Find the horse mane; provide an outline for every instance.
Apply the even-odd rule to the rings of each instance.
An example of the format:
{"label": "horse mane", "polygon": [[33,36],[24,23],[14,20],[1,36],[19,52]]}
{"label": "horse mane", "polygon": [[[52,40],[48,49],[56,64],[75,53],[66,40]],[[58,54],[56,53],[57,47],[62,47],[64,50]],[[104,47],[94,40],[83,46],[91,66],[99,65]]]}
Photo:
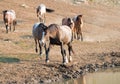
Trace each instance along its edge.
{"label": "horse mane", "polygon": [[48,29],[46,28],[48,27],[43,24],[45,23],[41,23],[37,26],[40,27],[44,30]]}
{"label": "horse mane", "polygon": [[82,18],[82,15],[78,15],[76,19],[77,22],[80,22],[81,25],[81,21],[80,18]]}

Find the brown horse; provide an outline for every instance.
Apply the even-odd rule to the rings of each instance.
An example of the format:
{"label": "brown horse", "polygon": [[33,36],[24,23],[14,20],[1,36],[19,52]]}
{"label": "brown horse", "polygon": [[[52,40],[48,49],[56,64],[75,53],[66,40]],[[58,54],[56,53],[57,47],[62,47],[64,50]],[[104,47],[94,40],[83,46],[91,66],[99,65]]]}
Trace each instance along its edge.
{"label": "brown horse", "polygon": [[44,34],[44,29],[47,27],[42,23],[35,23],[32,30],[32,34],[35,42],[35,48],[36,54],[38,52],[37,45],[38,43],[39,45],[39,52],[41,56],[42,54],[42,45],[40,44],[40,40],[43,38]]}
{"label": "brown horse", "polygon": [[53,12],[54,10],[47,8],[46,7],[44,4],[40,4],[37,8],[36,11],[38,19],[39,17],[40,22],[41,22],[45,23],[46,17],[45,16],[46,12]]}
{"label": "brown horse", "polygon": [[4,10],[3,13],[3,17],[4,23],[6,27],[6,33],[8,33],[8,32],[9,27],[11,32],[11,26],[13,23],[13,31],[15,31],[15,25],[17,24],[16,19],[16,15],[14,10]]}
{"label": "brown horse", "polygon": [[77,33],[74,33],[74,38],[78,39],[78,41],[81,37],[81,41],[83,41],[82,30],[81,30],[83,26],[83,24],[82,15],[79,15],[73,18],[73,20],[75,25],[73,29],[75,29],[73,31]]}
{"label": "brown horse", "polygon": [[70,27],[72,31],[72,39],[73,41],[74,29],[74,23],[72,19],[70,18],[69,18],[66,17],[62,19],[62,25],[66,25]]}
{"label": "brown horse", "polygon": [[[68,46],[69,56],[69,62],[72,61],[71,52],[75,53],[74,52],[72,48],[71,40],[72,38],[71,39],[72,35],[72,32],[70,28],[68,26],[64,25],[60,26],[56,24],[51,24],[51,26],[50,24],[46,30],[45,28],[45,35],[43,39],[41,41],[44,45],[46,42],[46,62],[49,62],[49,58],[48,55],[49,57],[49,52],[52,45],[59,45],[61,48],[61,52],[63,59],[63,64],[69,63],[68,62],[68,60],[66,54],[66,50],[64,49],[64,45],[67,45]],[[48,45],[47,43],[48,41]]]}

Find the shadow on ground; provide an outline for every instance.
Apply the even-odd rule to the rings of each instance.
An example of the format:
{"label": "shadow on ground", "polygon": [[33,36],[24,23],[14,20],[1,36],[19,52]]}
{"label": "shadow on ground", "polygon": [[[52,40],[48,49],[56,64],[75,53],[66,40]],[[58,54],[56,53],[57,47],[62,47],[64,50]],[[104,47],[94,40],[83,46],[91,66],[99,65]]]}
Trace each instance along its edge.
{"label": "shadow on ground", "polygon": [[0,62],[5,63],[13,63],[20,62],[20,59],[11,57],[0,57]]}

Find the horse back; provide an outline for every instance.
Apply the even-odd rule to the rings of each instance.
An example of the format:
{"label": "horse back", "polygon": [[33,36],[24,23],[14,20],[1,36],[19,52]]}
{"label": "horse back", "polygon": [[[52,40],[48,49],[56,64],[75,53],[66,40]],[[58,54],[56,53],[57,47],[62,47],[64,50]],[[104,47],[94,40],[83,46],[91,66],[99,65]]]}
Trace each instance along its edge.
{"label": "horse back", "polygon": [[35,23],[32,30],[33,37],[36,39],[41,40],[43,31],[45,31],[41,28],[42,27],[38,25],[41,23]]}
{"label": "horse back", "polygon": [[60,26],[59,34],[59,38],[62,42],[63,41],[64,44],[66,44],[70,42],[71,40],[72,35],[72,31],[71,31],[70,27],[66,26],[67,25],[64,25]]}
{"label": "horse back", "polygon": [[61,42],[65,44],[69,43],[71,40],[72,35],[72,31],[71,31],[70,27],[66,26],[67,25],[62,25],[60,26],[56,24],[50,24],[52,25],[48,26],[48,29],[47,29],[49,33],[50,37],[50,42],[51,44],[55,44],[60,45],[61,43]]}
{"label": "horse back", "polygon": [[5,24],[7,22],[11,23],[15,21],[16,17],[15,12],[14,10],[7,10],[3,11],[3,17]]}

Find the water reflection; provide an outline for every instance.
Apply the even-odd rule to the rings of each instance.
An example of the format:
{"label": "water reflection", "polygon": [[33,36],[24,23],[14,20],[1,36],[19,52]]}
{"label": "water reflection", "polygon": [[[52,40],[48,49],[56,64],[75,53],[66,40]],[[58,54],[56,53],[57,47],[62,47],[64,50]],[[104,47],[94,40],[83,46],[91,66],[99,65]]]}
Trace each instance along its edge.
{"label": "water reflection", "polygon": [[[83,77],[83,79],[84,83],[82,84],[120,84],[120,72],[114,72],[116,73],[110,72],[105,73],[107,72],[99,72],[101,73],[97,73],[89,74]],[[78,84],[79,84],[79,83],[78,82]]]}
{"label": "water reflection", "polygon": [[86,75],[78,79],[66,81],[59,83],[55,83],[58,84],[120,84],[120,68],[115,68],[117,69],[108,69],[104,71],[101,72],[89,73]]}

